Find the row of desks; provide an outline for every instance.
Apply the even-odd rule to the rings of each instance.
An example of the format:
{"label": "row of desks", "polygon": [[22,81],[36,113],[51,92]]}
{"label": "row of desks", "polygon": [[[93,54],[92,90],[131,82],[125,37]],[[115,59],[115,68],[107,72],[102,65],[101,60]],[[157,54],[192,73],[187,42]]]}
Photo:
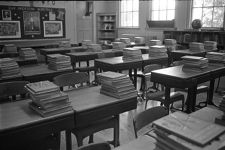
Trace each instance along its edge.
{"label": "row of desks", "polygon": [[[83,126],[87,125],[89,123],[114,115],[120,115],[118,114],[137,108],[137,102],[136,98],[118,99],[101,94],[100,93],[100,87],[90,87],[88,88],[84,88],[72,90],[66,92],[69,96],[70,101],[74,111],[69,112],[44,118],[40,116],[35,112],[29,108],[28,103],[32,100],[24,100],[0,105],[1,118],[0,127],[0,138],[1,142],[0,149],[8,149],[17,147],[19,145],[23,145],[33,141],[47,136],[50,134]],[[66,139],[67,143],[67,149],[71,149],[71,145],[68,144],[70,139]]]}

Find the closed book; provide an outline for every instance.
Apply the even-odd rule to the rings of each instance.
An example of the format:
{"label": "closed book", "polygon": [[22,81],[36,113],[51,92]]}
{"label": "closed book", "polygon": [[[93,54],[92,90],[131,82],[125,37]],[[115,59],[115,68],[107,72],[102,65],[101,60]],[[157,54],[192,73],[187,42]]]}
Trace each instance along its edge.
{"label": "closed book", "polygon": [[127,77],[127,75],[125,74],[115,72],[109,71],[105,72],[99,73],[96,75],[101,79],[106,79],[115,80],[121,78]]}
{"label": "closed book", "polygon": [[44,93],[52,91],[56,91],[59,90],[59,87],[55,84],[52,82],[46,80],[46,81],[35,82],[33,83],[28,83],[26,86],[26,88],[30,89],[33,93]]}
{"label": "closed book", "polygon": [[59,93],[49,95],[46,97],[43,96],[43,98],[39,97],[35,97],[34,95],[30,95],[32,100],[37,102],[38,103],[43,103],[43,104],[51,102],[60,101],[63,99],[68,99],[68,95],[67,94],[60,91],[61,92],[57,92]]}
{"label": "closed book", "polygon": [[63,99],[59,101],[55,101],[46,103],[39,103],[35,101],[33,101],[34,104],[40,107],[44,110],[50,110],[61,109],[63,107],[70,106],[71,102],[67,99]]}
{"label": "closed book", "polygon": [[130,98],[135,97],[137,97],[137,91],[134,90],[130,92],[128,92],[122,95],[121,93],[119,96],[119,94],[106,91],[101,89],[100,92],[100,93],[113,97],[120,99]]}
{"label": "closed book", "polygon": [[49,111],[45,110],[44,110],[40,107],[31,102],[30,101],[29,106],[30,108],[39,114],[43,117],[46,117],[59,114],[62,113],[68,112],[69,111],[73,111],[73,110],[72,106],[67,106],[59,108],[61,109],[47,110]]}
{"label": "closed book", "polygon": [[225,129],[224,127],[213,123],[204,121],[198,118],[193,117],[187,114],[180,112],[176,112],[161,118],[153,122],[153,125],[162,130],[164,130],[169,133],[171,133],[179,137],[196,144],[202,146],[204,146],[219,136],[223,133],[224,133]]}
{"label": "closed book", "polygon": [[35,93],[28,88],[25,89],[29,92],[29,93],[32,99],[39,100],[46,99],[50,97],[54,96],[60,93],[60,90],[53,91],[42,93],[38,94],[40,93]]}
{"label": "closed book", "polygon": [[206,60],[207,58],[196,56],[191,56],[188,55],[180,57],[184,60],[197,61]]}
{"label": "closed book", "polygon": [[130,90],[135,89],[133,84],[132,83],[130,84],[126,85],[128,84],[121,84],[121,86],[111,86],[103,84],[101,88],[106,90],[109,91],[116,92],[120,92]]}

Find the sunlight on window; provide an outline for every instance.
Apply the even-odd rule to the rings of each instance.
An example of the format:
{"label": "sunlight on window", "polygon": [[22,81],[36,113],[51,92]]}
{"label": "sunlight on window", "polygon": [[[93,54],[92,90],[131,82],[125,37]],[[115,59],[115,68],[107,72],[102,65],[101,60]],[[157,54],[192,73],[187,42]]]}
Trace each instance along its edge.
{"label": "sunlight on window", "polygon": [[175,0],[152,0],[152,19],[153,21],[162,20],[173,20],[175,17]]}
{"label": "sunlight on window", "polygon": [[138,27],[139,25],[139,0],[121,0],[120,5],[120,27]]}
{"label": "sunlight on window", "polygon": [[197,19],[198,19],[202,20],[203,26],[204,27],[223,27],[224,10],[225,8],[225,0],[193,0],[192,13],[192,20]]}

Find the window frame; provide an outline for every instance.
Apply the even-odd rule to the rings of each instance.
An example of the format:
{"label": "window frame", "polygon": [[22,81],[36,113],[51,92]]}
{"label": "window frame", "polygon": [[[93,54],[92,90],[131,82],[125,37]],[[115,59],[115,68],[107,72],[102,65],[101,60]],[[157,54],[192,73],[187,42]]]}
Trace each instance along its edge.
{"label": "window frame", "polygon": [[[191,9],[191,21],[190,22],[194,21],[193,20],[193,9],[196,8],[201,8],[202,10],[202,14],[203,14],[203,9],[206,8],[212,8],[213,9],[212,16],[211,25],[213,25],[214,8],[217,7],[224,7],[224,11],[223,22],[221,27],[212,27],[214,26],[206,27],[202,26],[202,29],[208,29],[217,30],[222,28],[225,29],[225,5],[223,6],[215,6],[214,3],[215,0],[213,0],[213,6],[208,6],[194,7],[194,0],[192,0]],[[202,16],[201,14],[201,19],[199,20],[203,20],[203,15]],[[205,1],[201,0],[202,2],[203,4],[204,2]]]}
{"label": "window frame", "polygon": [[[151,15],[149,20],[147,20],[147,25],[148,23],[149,28],[173,28],[175,27],[175,23],[176,7],[176,0],[175,1],[175,5],[174,9],[167,8],[169,7],[167,6],[166,5],[166,9],[163,9],[153,10],[153,0],[152,1],[151,8],[150,12],[151,10]],[[174,10],[174,18],[170,20],[152,20],[153,18],[153,11],[158,11],[159,15],[161,11],[166,11],[166,19],[167,17],[168,10]]]}
{"label": "window frame", "polygon": [[[133,5],[132,8],[132,10],[131,11],[127,11],[121,12],[121,7],[122,5],[121,4],[123,0],[120,0],[119,3],[119,28],[125,28],[126,29],[133,28],[131,29],[140,28],[140,2],[139,4],[140,0],[138,0],[138,10],[137,11],[133,9]],[[121,16],[122,18],[121,14],[124,13],[130,13],[128,12],[132,13],[132,25],[130,26],[122,26],[122,25]],[[136,26],[133,25],[133,13],[136,12],[138,13],[137,17],[138,15],[138,25]],[[133,4],[133,0],[131,0],[132,2],[132,6]],[[125,0],[123,1],[127,1],[129,0]]]}

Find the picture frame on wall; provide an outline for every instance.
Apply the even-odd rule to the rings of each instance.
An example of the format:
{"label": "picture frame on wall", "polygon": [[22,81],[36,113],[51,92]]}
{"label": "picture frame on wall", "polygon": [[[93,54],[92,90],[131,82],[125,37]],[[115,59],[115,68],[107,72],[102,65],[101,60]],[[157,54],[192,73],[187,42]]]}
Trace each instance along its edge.
{"label": "picture frame on wall", "polygon": [[2,10],[2,20],[11,20],[11,11],[9,10]]}
{"label": "picture frame on wall", "polygon": [[40,19],[40,12],[36,11],[25,11],[23,12],[24,28],[24,34],[26,35],[30,35],[41,34]]}
{"label": "picture frame on wall", "polygon": [[63,30],[62,21],[43,21],[44,31],[44,37],[62,37],[63,35]]}
{"label": "picture frame on wall", "polygon": [[21,34],[20,21],[0,21],[0,39],[15,38],[21,38]]}

